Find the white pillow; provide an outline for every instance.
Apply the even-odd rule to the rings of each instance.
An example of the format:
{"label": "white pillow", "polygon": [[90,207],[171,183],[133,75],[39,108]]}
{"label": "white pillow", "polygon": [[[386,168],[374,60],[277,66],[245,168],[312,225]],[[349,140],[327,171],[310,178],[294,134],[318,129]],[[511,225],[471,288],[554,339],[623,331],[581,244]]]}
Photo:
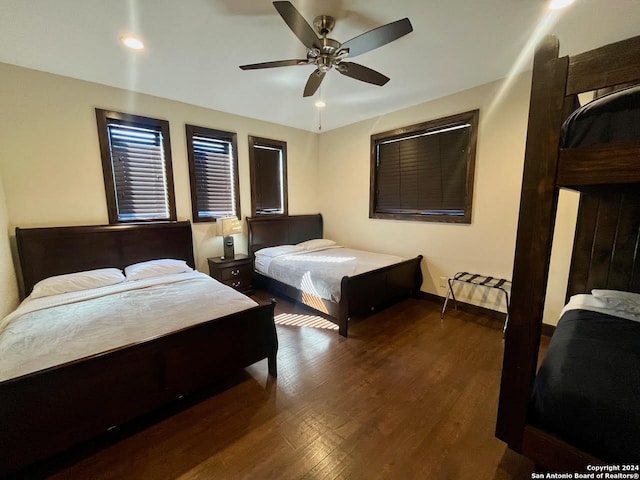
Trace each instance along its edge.
{"label": "white pillow", "polygon": [[322,248],[325,248],[336,245],[336,242],[331,240],[325,239],[314,239],[303,242],[296,244],[305,250],[314,250]]}
{"label": "white pillow", "polygon": [[640,294],[630,292],[611,290],[595,289],[590,293],[595,297],[603,301],[611,308],[617,310],[638,314],[640,314]]}
{"label": "white pillow", "polygon": [[194,271],[191,267],[187,265],[184,260],[166,259],[158,259],[130,265],[125,268],[125,273],[127,281],[132,281],[161,276]]}
{"label": "white pillow", "polygon": [[283,255],[294,253],[298,253],[304,251],[302,247],[295,245],[280,245],[282,246],[269,247],[261,249],[255,252],[255,256],[262,256],[271,258]]}
{"label": "white pillow", "polygon": [[126,281],[122,271],[116,268],[99,269],[72,273],[50,277],[40,281],[34,286],[30,297],[36,298],[102,287],[116,284]]}

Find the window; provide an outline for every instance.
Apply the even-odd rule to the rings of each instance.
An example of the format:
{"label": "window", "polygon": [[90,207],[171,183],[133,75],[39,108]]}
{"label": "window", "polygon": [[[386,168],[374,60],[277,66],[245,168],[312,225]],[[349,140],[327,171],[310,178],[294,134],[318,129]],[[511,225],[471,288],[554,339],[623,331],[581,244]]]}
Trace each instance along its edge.
{"label": "window", "polygon": [[286,142],[279,141],[249,136],[249,144],[252,208],[254,215],[282,214],[287,215],[288,211],[287,186],[287,163]]}
{"label": "window", "polygon": [[187,148],[191,188],[192,209],[194,222],[202,222],[213,221],[217,218],[234,216],[240,218],[239,187],[236,134],[197,126],[186,125]]}
{"label": "window", "polygon": [[110,223],[139,221],[176,220],[169,131],[168,121],[96,109],[97,122],[109,219]]}
{"label": "window", "polygon": [[370,218],[381,218],[441,222],[471,223],[472,196],[477,130],[479,110],[460,114],[371,136]]}

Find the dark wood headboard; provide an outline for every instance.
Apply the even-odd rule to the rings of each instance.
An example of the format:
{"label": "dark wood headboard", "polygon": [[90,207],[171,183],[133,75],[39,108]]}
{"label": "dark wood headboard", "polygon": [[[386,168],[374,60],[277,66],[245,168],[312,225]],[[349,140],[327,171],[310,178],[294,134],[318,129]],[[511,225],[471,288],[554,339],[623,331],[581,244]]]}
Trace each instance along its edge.
{"label": "dark wood headboard", "polygon": [[59,227],[39,228],[16,228],[16,238],[25,292],[25,296],[30,294],[36,282],[51,276],[100,268],[114,267],[122,269],[129,265],[144,261],[165,258],[184,260],[191,266],[195,268],[191,226],[189,221],[137,224]]}
{"label": "dark wood headboard", "polygon": [[323,234],[323,222],[321,214],[315,214],[311,215],[276,216],[260,217],[247,217],[249,249],[249,255],[253,259],[256,251],[263,248],[280,245],[295,244],[311,239],[322,238]]}
{"label": "dark wood headboard", "polygon": [[626,189],[618,187],[614,190],[587,192],[581,194],[567,294],[567,298],[578,293],[588,293],[595,288],[600,288],[640,292],[640,195],[636,188]]}

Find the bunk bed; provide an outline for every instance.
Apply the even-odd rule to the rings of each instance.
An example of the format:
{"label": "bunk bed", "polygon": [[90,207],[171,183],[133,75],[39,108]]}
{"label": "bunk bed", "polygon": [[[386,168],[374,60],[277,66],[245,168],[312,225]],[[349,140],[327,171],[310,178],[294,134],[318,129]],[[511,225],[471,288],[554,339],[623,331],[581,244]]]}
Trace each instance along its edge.
{"label": "bunk bed", "polygon": [[[634,83],[640,81],[640,35],[571,57],[558,57],[559,41],[549,35],[540,44],[535,53],[522,190],[514,266],[512,298],[509,326],[505,335],[505,347],[496,430],[496,436],[507,443],[510,448],[532,459],[536,464],[554,471],[582,471],[590,464],[615,461],[615,453],[593,450],[587,443],[562,435],[551,425],[536,418],[533,405],[543,312],[559,189],[567,188],[579,191],[581,195],[566,298],[596,289],[607,289],[640,292],[640,253],[637,248],[640,226],[640,137],[637,124],[631,127],[631,136],[611,124],[594,138],[579,132],[585,141],[574,142],[563,133],[562,124],[570,129],[576,114],[569,118],[579,105],[578,94]],[[632,364],[616,366],[614,358],[605,356],[623,349],[625,345],[615,343],[607,348],[592,348],[588,355],[610,362],[609,368],[637,368]],[[556,354],[565,332],[560,332],[561,324],[569,324],[575,320],[562,316],[550,347]],[[619,338],[638,334],[624,330],[618,333]],[[640,325],[630,321],[624,328],[636,329]],[[588,328],[593,329],[599,320],[592,320]],[[607,331],[612,330],[610,322],[605,322]],[[581,122],[590,115],[581,114]],[[614,114],[603,114],[610,120]],[[631,381],[640,381],[631,374]],[[637,405],[638,397],[630,402]],[[637,392],[637,384],[630,390]]]}
{"label": "bunk bed", "polygon": [[[337,299],[314,294],[307,289],[298,288],[260,273],[256,267],[256,252],[271,247],[300,244],[299,243],[323,238],[323,220],[320,214],[307,215],[247,217],[249,233],[249,252],[254,265],[254,283],[261,288],[294,299],[323,314],[331,321],[337,324],[340,336],[348,337],[348,319],[356,315],[363,316],[406,297],[418,294],[422,283],[421,263],[422,255],[404,260],[397,258],[398,262],[358,274],[345,275],[340,278],[337,288],[339,292]],[[360,252],[372,256],[377,255],[370,252]]]}
{"label": "bunk bed", "polygon": [[[39,311],[28,312],[2,331],[0,346],[17,346],[3,349],[0,377],[0,478],[59,453],[115,427],[167,405],[253,363],[268,358],[268,374],[276,376],[277,335],[274,322],[274,303],[259,305],[230,288],[200,273],[183,274],[199,278],[193,281],[174,279],[170,290],[154,282],[160,278],[133,279],[128,276],[124,283],[103,287],[108,289],[129,283],[154,283],[134,292],[124,291],[97,294],[98,288],[73,292],[36,298],[30,294],[28,301],[51,300],[67,293],[82,295],[76,303],[46,305]],[[157,269],[157,259],[165,259],[195,267],[190,222],[163,222],[159,223],[17,229],[16,236],[25,295],[57,276],[98,269],[122,270],[131,265],[154,260],[151,269]],[[37,358],[19,357],[25,363],[38,363],[38,368],[7,376],[8,365],[33,343],[47,353],[32,348]],[[38,336],[17,326],[67,323],[70,327],[56,335]],[[59,363],[41,364],[55,357],[85,348],[87,343],[105,349],[70,357]],[[162,301],[176,303],[180,313],[173,315],[174,309],[160,306]],[[85,329],[96,316],[100,318],[99,329]],[[126,342],[104,346],[113,339],[127,338]],[[117,335],[109,337],[105,327],[111,328]],[[176,302],[176,293],[184,301]],[[24,320],[32,314],[44,314]],[[24,369],[19,362],[15,368]]]}

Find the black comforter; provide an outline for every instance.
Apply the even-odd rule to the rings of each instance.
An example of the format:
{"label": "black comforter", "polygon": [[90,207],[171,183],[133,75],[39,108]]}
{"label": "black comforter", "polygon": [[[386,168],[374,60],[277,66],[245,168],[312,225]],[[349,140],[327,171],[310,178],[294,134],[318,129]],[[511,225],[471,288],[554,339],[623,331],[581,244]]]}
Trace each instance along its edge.
{"label": "black comforter", "polygon": [[640,86],[635,86],[606,95],[590,102],[577,110],[567,119],[562,128],[560,148],[584,147],[598,144],[621,143],[640,143]]}
{"label": "black comforter", "polygon": [[594,312],[582,310],[573,310],[565,313],[560,320],[551,341],[545,358],[536,378],[530,412],[532,423],[562,438],[572,444],[604,461],[617,462],[640,462],[640,323]]}

